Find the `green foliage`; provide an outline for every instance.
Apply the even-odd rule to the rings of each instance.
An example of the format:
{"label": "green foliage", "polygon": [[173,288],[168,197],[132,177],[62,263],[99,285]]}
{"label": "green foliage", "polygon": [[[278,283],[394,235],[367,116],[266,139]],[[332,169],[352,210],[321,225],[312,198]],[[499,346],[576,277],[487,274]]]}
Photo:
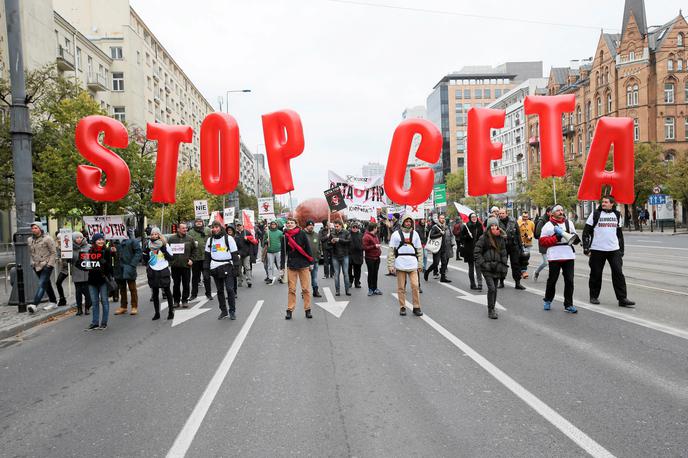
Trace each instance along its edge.
{"label": "green foliage", "polygon": [[675,160],[674,163],[669,165],[669,175],[666,182],[667,186],[667,192],[675,198],[683,203],[684,207],[688,207],[688,155],[685,154]]}
{"label": "green foliage", "polygon": [[541,178],[539,168],[534,170],[533,174],[526,187],[525,195],[529,197],[536,206],[543,207],[552,205],[555,203],[553,182],[556,181],[556,203],[560,204],[565,208],[574,211],[578,202],[577,195],[578,186],[582,175],[582,168],[576,163],[567,165],[567,173],[564,177],[558,178]]}
{"label": "green foliage", "polygon": [[635,197],[634,204],[639,203],[646,202],[654,186],[663,184],[668,180],[668,171],[666,163],[663,160],[663,149],[657,144],[637,144],[635,150]]}
{"label": "green foliage", "polygon": [[[188,170],[180,173],[177,177],[176,198],[176,203],[165,205],[164,209],[165,213],[164,218],[165,224],[185,222],[193,221],[195,217],[194,204],[193,200],[208,200],[209,211],[222,210],[222,196],[218,196],[212,195],[206,191],[202,183],[199,171],[193,170]],[[155,219],[160,222],[161,212],[158,208],[155,213]]]}

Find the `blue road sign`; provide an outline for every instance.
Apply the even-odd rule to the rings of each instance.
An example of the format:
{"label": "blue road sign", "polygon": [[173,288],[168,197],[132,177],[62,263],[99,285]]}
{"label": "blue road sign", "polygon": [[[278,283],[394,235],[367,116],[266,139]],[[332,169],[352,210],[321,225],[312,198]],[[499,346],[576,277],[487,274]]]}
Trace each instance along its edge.
{"label": "blue road sign", "polygon": [[649,205],[662,205],[666,204],[666,197],[668,197],[664,194],[651,194],[648,201]]}

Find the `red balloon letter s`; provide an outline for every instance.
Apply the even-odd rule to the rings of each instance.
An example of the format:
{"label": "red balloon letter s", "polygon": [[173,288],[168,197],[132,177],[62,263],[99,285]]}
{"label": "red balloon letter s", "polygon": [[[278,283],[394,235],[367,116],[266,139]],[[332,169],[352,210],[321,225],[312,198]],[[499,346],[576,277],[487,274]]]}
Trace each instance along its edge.
{"label": "red balloon letter s", "polygon": [[468,112],[468,133],[466,158],[467,162],[467,188],[469,196],[479,196],[487,194],[502,194],[507,192],[506,176],[493,177],[490,170],[491,160],[502,159],[502,143],[491,143],[490,130],[504,127],[505,114],[504,110],[481,108],[470,108]]}
{"label": "red balloon letter s", "polygon": [[[603,185],[611,185],[611,193],[618,203],[631,204],[635,201],[634,188],[634,156],[633,123],[632,118],[601,117],[597,124],[578,193],[578,200],[596,200],[601,197]],[[606,171],[606,162],[612,145],[614,146],[613,163],[613,172]]]}
{"label": "red balloon letter s", "polygon": [[[81,119],[77,125],[75,133],[75,145],[83,157],[97,166],[83,165],[78,165],[76,180],[79,191],[87,198],[98,201],[116,201],[125,197],[128,193],[131,181],[130,172],[126,162],[119,156],[98,142],[99,132],[104,132],[103,142],[117,148],[125,148],[128,144],[128,134],[126,128],[121,122],[109,117],[98,115],[92,115]],[[104,187],[100,185],[103,171],[108,179]]]}
{"label": "red balloon letter s", "polygon": [[289,161],[302,153],[304,149],[304,140],[302,124],[299,115],[291,110],[283,110],[268,114],[262,116],[264,137],[273,190],[273,194],[284,194],[294,189],[292,176]]}
{"label": "red balloon letter s", "polygon": [[167,203],[174,203],[176,200],[176,180],[179,146],[181,142],[190,143],[193,138],[193,132],[191,126],[176,126],[156,123],[156,124],[147,123],[147,138],[151,140],[157,140],[157,156],[155,177],[152,198],[152,202]]}
{"label": "red balloon letter s", "polygon": [[526,96],[524,106],[526,115],[539,114],[541,155],[541,177],[564,176],[566,171],[564,160],[562,132],[562,114],[575,111],[575,94],[555,96]]}
{"label": "red balloon letter s", "polygon": [[421,134],[421,142],[416,153],[416,157],[428,163],[434,163],[439,160],[442,146],[442,137],[438,128],[429,121],[421,119],[407,119],[399,124],[394,133],[390,149],[384,180],[384,188],[389,198],[394,202],[400,205],[417,205],[427,200],[432,191],[434,180],[434,171],[428,167],[418,167],[411,169],[410,174],[411,185],[408,190],[403,190],[405,173],[414,134]]}

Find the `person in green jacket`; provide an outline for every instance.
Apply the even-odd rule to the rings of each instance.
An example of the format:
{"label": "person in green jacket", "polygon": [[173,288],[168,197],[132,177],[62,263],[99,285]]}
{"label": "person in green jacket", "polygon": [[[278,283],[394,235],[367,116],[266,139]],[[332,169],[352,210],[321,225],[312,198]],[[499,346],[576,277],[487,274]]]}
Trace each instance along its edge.
{"label": "person in green jacket", "polygon": [[266,232],[264,245],[267,249],[268,277],[265,283],[274,283],[275,279],[279,279],[279,283],[283,283],[281,277],[279,274],[279,269],[281,258],[281,254],[284,235],[282,231],[278,229],[276,220],[269,223],[269,228]]}
{"label": "person in green jacket", "polygon": [[210,231],[208,231],[202,218],[194,220],[194,227],[188,232],[188,236],[195,240],[196,250],[191,258],[193,262],[191,269],[192,274],[191,279],[191,295],[188,300],[193,302],[197,297],[199,288],[199,284],[202,276],[206,297],[212,300],[211,283],[210,274],[208,269],[204,268],[204,248],[207,241],[210,236]]}

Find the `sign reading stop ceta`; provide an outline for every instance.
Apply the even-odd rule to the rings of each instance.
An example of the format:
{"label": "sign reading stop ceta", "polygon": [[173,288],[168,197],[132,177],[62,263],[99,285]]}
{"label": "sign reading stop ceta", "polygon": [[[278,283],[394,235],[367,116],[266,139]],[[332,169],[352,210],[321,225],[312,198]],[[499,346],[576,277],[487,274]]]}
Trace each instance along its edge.
{"label": "sign reading stop ceta", "polygon": [[[84,158],[95,165],[78,165],[76,179],[78,188],[83,195],[95,201],[117,201],[128,195],[131,179],[128,166],[121,157],[107,147],[124,148],[128,145],[128,134],[124,124],[112,118],[96,115],[83,118],[77,125],[75,136],[76,147]],[[631,118],[601,117],[597,123],[578,193],[579,200],[598,200],[604,186],[610,186],[618,203],[632,203],[634,199],[634,185],[633,122]],[[393,133],[384,179],[385,193],[392,202],[402,205],[417,205],[427,200],[434,185],[434,171],[429,167],[415,167],[410,170],[410,187],[404,190],[404,180],[412,142],[416,133],[422,138],[415,155],[418,159],[433,164],[440,159],[443,139],[439,130],[430,120],[408,119],[400,123]],[[232,115],[215,112],[205,118],[200,128],[201,145],[200,160],[202,181],[207,191],[217,196],[234,192],[239,180],[240,139],[238,126]],[[492,142],[491,129],[504,128],[505,111],[485,108],[471,108],[468,112],[468,124],[466,162],[468,195],[502,194],[507,191],[506,176],[492,176],[490,162],[502,158],[502,144]],[[273,191],[277,195],[294,190],[290,161],[302,154],[305,144],[300,116],[292,110],[282,110],[262,116],[264,138]],[[563,176],[565,172],[561,119],[563,114],[573,112],[575,105],[575,95],[557,96],[527,96],[524,105],[526,114],[539,116],[541,144],[541,177]],[[147,124],[147,138],[158,142],[158,149],[152,202],[175,203],[177,161],[180,143],[193,141],[192,127],[160,124]],[[604,169],[612,146],[614,151],[612,172]],[[101,184],[103,172],[107,177],[105,184]],[[102,145],[98,140],[103,133]]]}

